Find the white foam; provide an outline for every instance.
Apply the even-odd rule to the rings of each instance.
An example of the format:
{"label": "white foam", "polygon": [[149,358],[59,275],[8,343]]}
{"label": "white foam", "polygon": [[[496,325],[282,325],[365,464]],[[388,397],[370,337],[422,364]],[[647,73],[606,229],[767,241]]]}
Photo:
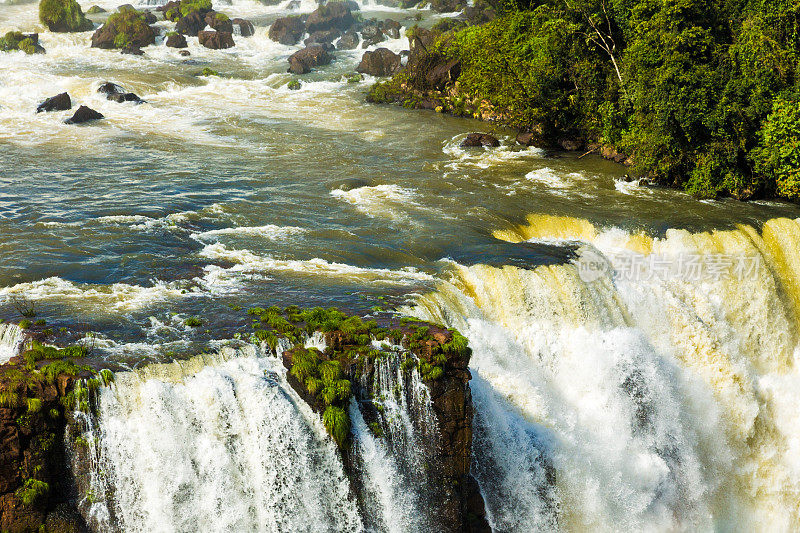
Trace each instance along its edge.
{"label": "white foam", "polygon": [[365,186],[349,190],[335,189],[330,194],[334,197],[342,200],[352,205],[359,211],[371,217],[385,218],[396,221],[410,221],[409,208],[419,207],[415,200],[417,196],[416,190],[393,184],[384,184],[375,186]]}

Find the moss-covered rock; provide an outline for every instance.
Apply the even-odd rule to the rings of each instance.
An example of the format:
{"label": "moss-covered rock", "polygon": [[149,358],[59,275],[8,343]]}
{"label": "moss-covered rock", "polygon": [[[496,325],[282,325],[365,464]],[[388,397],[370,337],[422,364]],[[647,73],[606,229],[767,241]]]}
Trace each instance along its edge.
{"label": "moss-covered rock", "polygon": [[45,53],[45,49],[38,44],[38,34],[24,34],[20,32],[12,32],[7,33],[0,40],[0,51],[7,52],[20,50],[28,54]]}
{"label": "moss-covered rock", "polygon": [[145,14],[133,10],[125,10],[110,16],[104,25],[95,32],[92,37],[92,47],[104,49],[123,49],[132,47],[139,48],[150,45],[155,43],[156,32],[147,24]]}
{"label": "moss-covered rock", "polygon": [[90,20],[86,18],[80,6],[76,0],[41,0],[39,7],[39,19],[50,31],[57,32],[81,32],[93,29],[93,24]]}
{"label": "moss-covered rock", "polygon": [[106,10],[96,5],[91,6],[85,13],[91,15],[95,14],[99,14],[104,13],[107,11]]}

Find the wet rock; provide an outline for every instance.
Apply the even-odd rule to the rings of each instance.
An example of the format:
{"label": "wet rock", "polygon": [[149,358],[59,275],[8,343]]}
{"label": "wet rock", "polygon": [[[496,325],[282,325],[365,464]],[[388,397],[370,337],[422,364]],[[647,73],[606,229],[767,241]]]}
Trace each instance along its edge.
{"label": "wet rock", "polygon": [[118,12],[133,11],[137,11],[132,4],[121,4],[117,9]]}
{"label": "wet rock", "polygon": [[187,50],[180,50],[179,53],[179,55],[186,57],[190,56],[190,52]]}
{"label": "wet rock", "polygon": [[277,19],[270,28],[268,34],[270,39],[285,45],[293,45],[297,43],[305,32],[305,25],[301,17],[297,16],[290,16]]}
{"label": "wet rock", "polygon": [[153,13],[149,11],[145,11],[143,14],[144,19],[146,24],[150,25],[158,22],[157,18]]}
{"label": "wet rock", "polygon": [[390,19],[388,19],[382,22],[382,29],[384,34],[393,39],[398,39],[401,35],[400,30],[402,29],[402,25],[397,21]]}
{"label": "wet rock", "polygon": [[354,24],[355,20],[352,15],[351,9],[346,2],[334,1],[321,6],[309,15],[306,24],[306,30],[310,33],[322,30],[336,29],[344,31]]}
{"label": "wet rock", "polygon": [[171,0],[164,5],[154,8],[158,11],[163,12],[165,20],[173,22],[177,22],[181,18],[180,7],[180,0]]}
{"label": "wet rock", "polygon": [[97,90],[98,93],[107,95],[123,93],[125,92],[124,88],[114,83],[110,82],[105,82],[101,84]]}
{"label": "wet rock", "polygon": [[233,24],[229,18],[223,14],[212,11],[205,14],[205,23],[215,31],[222,32],[233,33]]}
{"label": "wet rock", "polygon": [[104,9],[96,5],[94,5],[88,9],[86,13],[89,14],[97,14],[104,13],[107,11]]}
{"label": "wet rock", "polygon": [[111,82],[105,82],[98,88],[97,92],[101,94],[105,94],[107,99],[113,101],[120,103],[125,102],[135,102],[139,104],[146,102],[135,94],[127,91],[122,87]]}
{"label": "wet rock", "polygon": [[243,37],[249,37],[254,35],[255,31],[254,25],[249,21],[245,19],[239,18],[235,18],[231,20],[233,27],[233,33],[239,35]]}
{"label": "wet rock", "polygon": [[300,0],[293,0],[287,4],[287,9],[290,10],[296,10],[300,9],[301,5],[301,4]]}
{"label": "wet rock", "polygon": [[156,32],[145,21],[141,13],[134,11],[125,11],[111,15],[106,23],[92,35],[92,47],[104,49],[125,48],[141,48],[155,43]]}
{"label": "wet rock", "polygon": [[121,55],[122,54],[141,56],[145,53],[137,46],[131,44],[124,47],[120,50]]}
{"label": "wet rock", "polygon": [[379,48],[374,51],[365,52],[360,63],[356,68],[357,72],[374,76],[379,77],[392,75],[400,68],[401,62],[400,56],[386,48]]}
{"label": "wet rock", "polygon": [[299,74],[304,74],[310,72],[313,67],[327,65],[332,61],[332,57],[324,47],[320,45],[312,45],[296,52],[290,56],[288,60],[290,65],[288,72]]}
{"label": "wet rock", "polygon": [[337,48],[343,50],[349,50],[357,48],[359,44],[360,40],[358,34],[352,31],[349,31],[342,36],[339,40],[337,44]]}
{"label": "wet rock", "polygon": [[488,5],[483,5],[483,3],[476,2],[474,6],[469,6],[465,7],[462,13],[463,18],[471,25],[481,25],[490,22],[496,18],[497,16],[496,10],[492,7]]}
{"label": "wet rock", "polygon": [[202,31],[198,33],[199,43],[203,46],[210,49],[226,49],[235,46],[235,43],[231,32],[213,31]]}
{"label": "wet rock", "polygon": [[175,29],[179,33],[190,36],[195,36],[206,27],[205,17],[196,11],[193,11],[188,14],[178,19]]}
{"label": "wet rock", "polygon": [[500,143],[498,139],[490,134],[480,133],[469,133],[459,146],[464,147],[479,147],[483,146],[488,147],[499,147]]}
{"label": "wet rock", "polygon": [[40,53],[45,53],[45,49],[38,44],[38,34],[24,34],[20,32],[10,31],[5,34],[0,40],[0,52],[8,52],[20,50],[30,55]]}
{"label": "wet rock", "polygon": [[558,140],[558,143],[561,148],[566,151],[575,151],[580,150],[584,143],[578,139],[563,138]]}
{"label": "wet rock", "polygon": [[188,44],[184,35],[179,33],[173,32],[168,34],[165,43],[166,47],[179,48],[187,48]]}
{"label": "wet rock", "polygon": [[71,100],[67,92],[65,92],[47,99],[37,107],[37,113],[43,112],[69,110],[72,107]]}
{"label": "wet rock", "polygon": [[381,29],[376,25],[371,25],[363,28],[361,32],[363,40],[364,41],[362,45],[363,48],[374,45],[387,39],[386,38],[383,33]]}
{"label": "wet rock", "polygon": [[39,17],[41,22],[47,26],[50,31],[55,32],[80,32],[92,30],[94,26],[92,22],[86,18],[80,6],[76,0],[42,0],[39,5]]}
{"label": "wet rock", "polygon": [[426,80],[428,85],[438,90],[444,90],[447,85],[456,82],[460,76],[461,70],[461,62],[458,60],[452,60],[434,64],[426,74]]}
{"label": "wet rock", "polygon": [[78,109],[73,116],[65,121],[65,124],[80,124],[96,120],[102,119],[105,117],[102,114],[92,109],[82,105]]}
{"label": "wet rock", "polygon": [[526,131],[518,133],[516,137],[516,142],[522,145],[527,146],[532,146],[539,142],[540,142],[540,135],[534,132]]}
{"label": "wet rock", "polygon": [[329,30],[324,30],[315,32],[308,37],[308,38],[304,40],[304,44],[307,46],[314,44],[329,44],[341,36],[341,32],[336,29],[331,29]]}

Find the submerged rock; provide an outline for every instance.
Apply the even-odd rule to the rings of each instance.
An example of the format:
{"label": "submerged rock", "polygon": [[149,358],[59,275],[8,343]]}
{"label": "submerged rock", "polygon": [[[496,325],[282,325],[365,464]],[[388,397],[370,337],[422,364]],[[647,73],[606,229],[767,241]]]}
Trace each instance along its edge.
{"label": "submerged rock", "polygon": [[144,52],[138,46],[131,44],[121,48],[120,53],[124,54],[140,56],[144,55]]}
{"label": "submerged rock", "polygon": [[278,18],[272,25],[269,30],[268,35],[270,39],[284,45],[294,45],[299,41],[305,31],[305,25],[301,17],[296,16]]}
{"label": "submerged rock", "polygon": [[482,133],[469,133],[459,146],[464,147],[499,147],[500,143],[498,139],[490,134]]}
{"label": "submerged rock", "polygon": [[97,30],[92,36],[92,47],[104,49],[114,49],[141,48],[155,43],[156,32],[146,23],[144,14],[134,11],[126,10],[110,16],[104,25]]}
{"label": "submerged rock", "polygon": [[202,31],[198,33],[199,43],[203,46],[210,49],[226,49],[235,46],[235,43],[231,32],[215,31]]}
{"label": "submerged rock", "polygon": [[290,65],[288,72],[299,74],[304,74],[310,72],[313,67],[327,65],[332,61],[332,57],[322,45],[312,45],[296,52],[290,56],[288,60]]}
{"label": "submerged rock", "polygon": [[357,72],[378,77],[389,76],[395,73],[401,67],[401,57],[387,48],[379,48],[374,51],[365,52],[359,64],[356,68]]}
{"label": "submerged rock", "polygon": [[88,107],[82,105],[78,109],[73,116],[65,121],[65,124],[79,124],[105,118],[102,114]]}
{"label": "submerged rock", "polygon": [[94,26],[92,22],[86,18],[80,6],[76,0],[42,0],[39,5],[39,19],[50,31],[57,32],[80,32],[92,30]]}
{"label": "submerged rock", "polygon": [[37,113],[43,112],[68,110],[72,108],[71,97],[65,92],[49,98],[42,102],[37,108]]}
{"label": "submerged rock", "polygon": [[306,24],[306,30],[310,33],[323,30],[336,29],[344,31],[354,24],[355,20],[352,15],[350,6],[346,2],[334,1],[321,6],[309,15]]}

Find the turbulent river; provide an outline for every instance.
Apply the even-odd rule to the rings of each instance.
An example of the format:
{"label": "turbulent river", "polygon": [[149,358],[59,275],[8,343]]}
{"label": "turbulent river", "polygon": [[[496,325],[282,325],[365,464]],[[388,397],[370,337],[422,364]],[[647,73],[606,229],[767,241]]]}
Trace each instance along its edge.
{"label": "turbulent river", "polygon": [[[255,23],[256,33],[227,50],[207,50],[190,37],[188,58],[158,42],[139,57],[89,48],[91,33],[46,33],[37,20],[37,4],[0,3],[0,31],[38,31],[47,54],[0,53],[0,319],[18,321],[15,301],[30,301],[51,327],[82,325],[96,334],[94,357],[125,372],[115,387],[102,393],[100,428],[87,421],[87,433],[98,437],[94,460],[116,483],[116,508],[93,503],[90,522],[100,531],[358,531],[366,526],[348,495],[341,463],[319,422],[286,385],[280,367],[251,348],[232,356],[223,345],[245,321],[233,308],[260,305],[334,306],[362,314],[377,304],[459,329],[471,342],[475,428],[472,469],[484,496],[490,525],[497,531],[796,531],[800,526],[800,348],[800,209],[776,202],[695,201],[681,193],[624,182],[625,169],[602,159],[514,146],[514,132],[475,121],[364,102],[372,78],[347,83],[364,50],[336,51],[334,63],[302,77],[301,90],[288,90],[287,57],[298,49],[268,40],[268,27],[279,16],[313,11],[317,4],[303,0],[297,8],[240,0],[216,8]],[[356,411],[353,424],[383,526],[387,531],[427,530],[402,465],[374,440]],[[40,101],[63,91],[107,117],[89,126],[63,125],[70,112],[34,114]],[[444,16],[425,10],[403,10],[365,3],[361,15],[429,26]],[[96,89],[105,81],[116,82],[148,101],[141,105],[107,101]],[[459,143],[471,131],[491,132],[503,142],[499,149],[461,149]],[[16,329],[0,325],[0,359],[7,360],[21,340]],[[173,366],[151,365],[213,352],[220,355]],[[399,52],[408,46],[405,38],[378,44]],[[122,0],[80,1],[114,10]],[[184,326],[190,315],[203,318],[202,329]],[[196,76],[206,66],[221,76]]]}

